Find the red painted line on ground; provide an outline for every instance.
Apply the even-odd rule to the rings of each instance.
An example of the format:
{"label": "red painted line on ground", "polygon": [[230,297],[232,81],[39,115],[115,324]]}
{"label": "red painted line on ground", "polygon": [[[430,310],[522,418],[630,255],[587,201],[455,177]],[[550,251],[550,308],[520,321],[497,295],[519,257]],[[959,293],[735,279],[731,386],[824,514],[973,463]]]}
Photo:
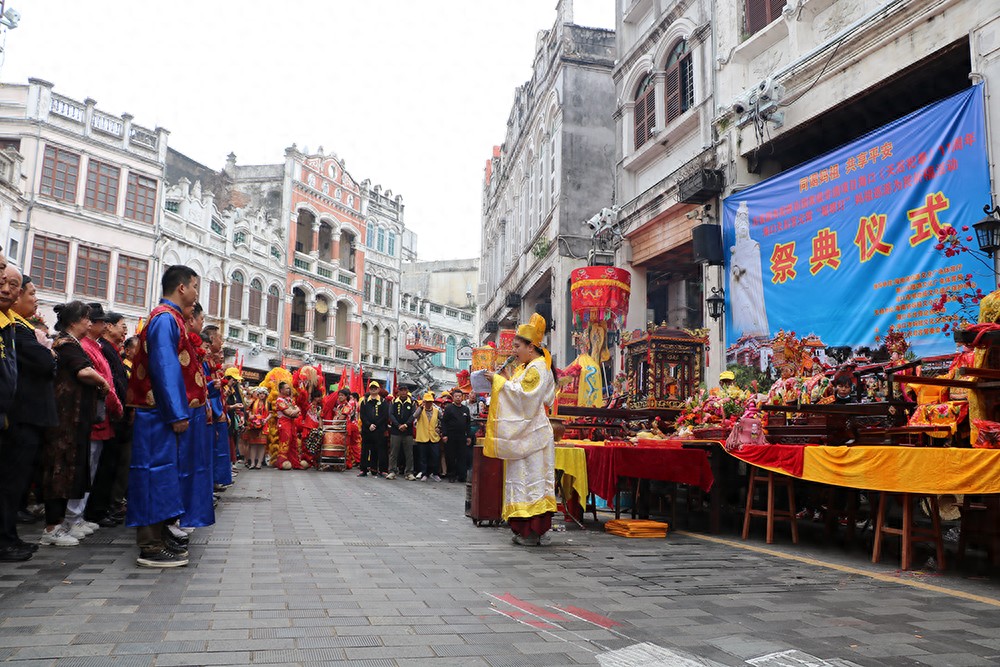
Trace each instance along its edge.
{"label": "red painted line on ground", "polygon": [[509,593],[500,596],[496,596],[496,599],[500,600],[523,611],[535,616],[552,620],[565,620],[562,616],[530,603],[519,599]]}
{"label": "red painted line on ground", "polygon": [[552,629],[560,629],[559,627],[538,619],[530,617],[526,613],[518,611],[508,611],[495,609],[496,612],[518,622],[526,624],[537,629],[551,630]]}
{"label": "red painted line on ground", "polygon": [[560,610],[589,622],[605,629],[609,629],[616,626],[623,625],[609,618],[591,611],[573,606],[562,607],[558,606]]}

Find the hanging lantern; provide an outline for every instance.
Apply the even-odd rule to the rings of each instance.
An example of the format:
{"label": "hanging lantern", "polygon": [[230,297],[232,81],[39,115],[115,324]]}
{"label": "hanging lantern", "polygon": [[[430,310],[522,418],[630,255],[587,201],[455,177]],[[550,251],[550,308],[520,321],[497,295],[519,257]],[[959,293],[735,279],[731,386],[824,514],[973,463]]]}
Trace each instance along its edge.
{"label": "hanging lantern", "polygon": [[602,266],[588,266],[573,270],[571,274],[571,306],[575,325],[586,328],[592,321],[605,322],[609,329],[621,328],[628,309],[630,292],[631,276],[628,270],[614,267]]}

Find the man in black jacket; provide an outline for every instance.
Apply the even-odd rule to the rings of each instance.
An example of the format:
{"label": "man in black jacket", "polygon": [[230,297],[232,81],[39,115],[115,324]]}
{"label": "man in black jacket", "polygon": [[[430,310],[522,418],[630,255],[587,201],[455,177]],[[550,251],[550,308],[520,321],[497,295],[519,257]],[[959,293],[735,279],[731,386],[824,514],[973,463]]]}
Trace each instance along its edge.
{"label": "man in black jacket", "polygon": [[[44,428],[57,424],[53,383],[56,365],[55,356],[36,339],[34,327],[11,307],[17,302],[30,301],[30,307],[20,308],[30,317],[38,306],[34,296],[34,285],[27,279],[23,291],[21,274],[15,267],[6,267],[0,274],[0,310],[4,325],[0,333],[0,384],[4,397],[11,395],[4,408],[4,421],[9,421],[0,432],[0,458],[5,462],[0,468],[0,561],[22,561],[30,558],[37,546],[24,543],[17,534],[16,520],[21,498],[28,486],[41,444]],[[16,364],[12,371],[7,364],[12,362]],[[14,353],[15,346],[19,349],[15,360]],[[31,290],[27,297],[23,296],[25,290]]]}
{"label": "man in black jacket", "polygon": [[452,400],[444,405],[442,421],[443,441],[445,445],[445,454],[447,469],[447,476],[451,482],[465,482],[467,469],[467,449],[471,444],[470,430],[471,422],[471,415],[468,407],[462,404],[463,393],[460,389],[456,388],[452,390]]}
{"label": "man in black jacket", "polygon": [[403,453],[405,464],[404,472],[406,480],[411,481],[415,480],[413,465],[413,426],[417,408],[417,404],[410,395],[410,387],[404,384],[399,386],[389,414],[390,436],[389,474],[386,479],[395,479],[397,471],[400,449]]}
{"label": "man in black jacket", "polygon": [[[103,527],[113,527],[122,522],[124,517],[112,516],[112,504],[113,488],[119,484],[117,480],[118,471],[122,469],[121,457],[131,458],[131,430],[129,420],[132,410],[127,409],[121,420],[113,423],[115,435],[104,443],[85,512],[84,518]],[[126,402],[126,394],[128,383],[128,375],[119,351],[127,335],[127,325],[122,314],[109,311],[105,316],[106,326],[104,334],[98,341],[102,354],[108,362],[112,374],[114,389],[123,406]],[[124,489],[124,481],[120,484]]]}
{"label": "man in black jacket", "polygon": [[363,477],[369,474],[386,476],[388,467],[386,434],[389,424],[389,403],[380,397],[380,384],[372,379],[368,386],[368,394],[360,401],[359,410],[361,426],[362,452],[361,456],[359,477]]}

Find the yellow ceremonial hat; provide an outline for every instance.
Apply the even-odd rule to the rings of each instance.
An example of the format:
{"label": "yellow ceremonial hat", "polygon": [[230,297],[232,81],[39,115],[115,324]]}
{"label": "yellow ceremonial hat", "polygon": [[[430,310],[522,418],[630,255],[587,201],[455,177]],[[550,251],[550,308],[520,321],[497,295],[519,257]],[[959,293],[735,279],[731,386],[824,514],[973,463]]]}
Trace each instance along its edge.
{"label": "yellow ceremonial hat", "polygon": [[723,371],[719,376],[719,381],[726,380],[735,380],[735,374],[731,371]]}
{"label": "yellow ceremonial hat", "polygon": [[434,401],[435,399],[433,392],[429,391],[423,395],[423,399],[421,400],[428,401]]}
{"label": "yellow ceremonial hat", "polygon": [[517,330],[516,335],[528,341],[533,345],[540,347],[546,331],[546,322],[543,316],[535,312],[530,318],[528,323],[520,325]]}
{"label": "yellow ceremonial hat", "polygon": [[239,381],[244,380],[240,371],[237,367],[230,367],[224,372],[224,376],[227,377],[233,378]]}

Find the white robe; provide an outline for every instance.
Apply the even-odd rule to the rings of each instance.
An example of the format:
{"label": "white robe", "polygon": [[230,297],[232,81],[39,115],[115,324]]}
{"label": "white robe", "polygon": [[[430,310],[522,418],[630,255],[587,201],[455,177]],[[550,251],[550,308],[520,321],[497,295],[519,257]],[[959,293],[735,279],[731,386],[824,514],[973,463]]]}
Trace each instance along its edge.
{"label": "white robe", "polygon": [[502,519],[526,518],[556,511],[554,483],[555,472],[554,439],[551,424],[546,413],[546,406],[555,400],[555,381],[543,358],[537,358],[524,367],[519,367],[509,381],[497,374],[494,378],[484,449],[485,455],[505,460],[505,474]]}

